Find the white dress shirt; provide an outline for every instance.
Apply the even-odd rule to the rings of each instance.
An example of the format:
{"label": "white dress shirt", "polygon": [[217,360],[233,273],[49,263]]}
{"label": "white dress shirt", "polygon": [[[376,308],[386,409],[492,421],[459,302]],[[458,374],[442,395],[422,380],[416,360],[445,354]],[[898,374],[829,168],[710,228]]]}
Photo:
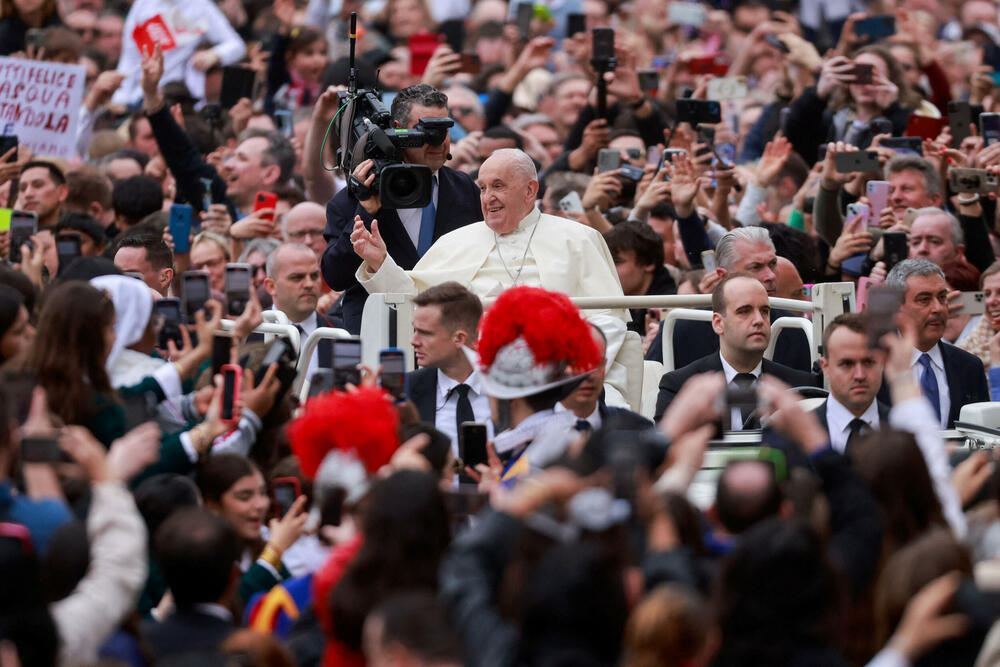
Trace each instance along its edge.
{"label": "white dress shirt", "polygon": [[[930,349],[927,353],[931,360],[931,365],[933,369],[937,383],[940,402],[940,425],[942,429],[947,427],[950,410],[950,396],[940,343]],[[915,348],[911,357],[911,366],[917,385],[921,386],[921,377],[924,371],[924,367],[919,360],[923,353]]]}
{"label": "white dress shirt", "polygon": [[[438,368],[437,373],[437,391],[435,405],[435,428],[450,437],[452,442],[452,451],[455,456],[459,457],[457,425],[457,409],[458,393],[451,391],[460,383],[446,375]],[[489,400],[482,385],[481,378],[477,369],[463,382],[471,388],[468,395],[477,422],[486,423],[488,440],[492,440],[493,434],[492,414]]]}
{"label": "white dress shirt", "polygon": [[[419,244],[419,238],[423,208],[410,208],[408,209],[397,209],[397,214],[403,226],[416,249]],[[439,184],[438,185],[437,171],[434,174],[434,185],[432,189],[432,201],[436,210],[438,202]]]}
{"label": "white dress shirt", "polygon": [[[847,441],[850,434],[850,422],[856,417],[830,393],[825,405],[828,429],[832,448],[841,454],[845,453]],[[868,424],[871,429],[877,430],[880,425],[877,400],[873,400],[866,410],[859,418]]]}
{"label": "white dress shirt", "polygon": [[[300,322],[292,322],[293,325],[301,328],[300,337],[300,345],[304,346],[306,340],[309,335],[318,328],[318,319],[316,311],[312,311],[308,317]],[[318,347],[314,351],[309,361],[307,373],[306,377],[310,380],[318,368]],[[275,306],[271,310],[279,310]]]}
{"label": "white dress shirt", "polygon": [[[591,414],[584,419],[591,424],[591,429],[595,431],[601,428],[602,420],[600,413],[599,404]],[[557,413],[566,412],[570,411],[561,402],[557,402],[553,409]],[[575,418],[578,420],[581,418],[577,417]]]}
{"label": "white dress shirt", "polygon": [[[727,385],[731,384],[736,376],[739,372],[728,363],[720,351],[719,355],[722,363]],[[731,411],[731,430],[736,431],[743,430],[743,418],[740,408],[734,407]],[[749,373],[759,380],[762,370],[762,361]]]}

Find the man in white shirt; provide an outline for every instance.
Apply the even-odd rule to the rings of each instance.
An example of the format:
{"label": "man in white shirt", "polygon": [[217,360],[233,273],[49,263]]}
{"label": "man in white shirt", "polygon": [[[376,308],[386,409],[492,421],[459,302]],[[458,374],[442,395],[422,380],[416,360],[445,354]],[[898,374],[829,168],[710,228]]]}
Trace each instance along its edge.
{"label": "man in white shirt", "polygon": [[[297,243],[284,243],[277,248],[268,259],[266,268],[267,274],[264,285],[273,300],[273,308],[284,313],[299,330],[302,344],[317,327],[334,327],[333,323],[315,310],[322,286],[318,261],[314,252],[307,246]],[[311,378],[318,367],[331,368],[330,341],[323,340],[309,361],[307,377]]]}
{"label": "man in white shirt", "polygon": [[453,454],[458,458],[458,426],[464,422],[486,422],[491,429],[489,400],[484,391],[480,375],[463,351],[464,347],[473,347],[482,312],[482,305],[478,297],[457,283],[447,282],[424,290],[414,299],[413,336],[411,341],[416,361],[420,368],[409,375],[409,395],[423,421],[434,424],[437,429],[451,438]]}
{"label": "man in white shirt", "polygon": [[832,320],[824,332],[821,366],[830,386],[829,398],[815,410],[820,422],[829,433],[832,447],[841,454],[848,454],[856,439],[888,422],[889,406],[877,402],[876,397],[881,387],[884,364],[883,353],[867,346],[866,325],[863,315],[856,313],[845,313]]}

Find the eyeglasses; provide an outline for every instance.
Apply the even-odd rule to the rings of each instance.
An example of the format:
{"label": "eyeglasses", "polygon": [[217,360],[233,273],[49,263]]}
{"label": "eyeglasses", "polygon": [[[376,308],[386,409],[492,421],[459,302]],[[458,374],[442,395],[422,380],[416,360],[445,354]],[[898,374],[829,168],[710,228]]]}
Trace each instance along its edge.
{"label": "eyeglasses", "polygon": [[452,112],[462,115],[469,115],[475,112],[475,108],[467,106],[454,106],[450,108]]}
{"label": "eyeglasses", "polygon": [[638,159],[644,156],[644,152],[640,149],[634,148],[630,148],[623,151],[629,159]]}
{"label": "eyeglasses", "polygon": [[298,241],[304,240],[308,236],[315,238],[321,237],[323,233],[324,229],[305,229],[287,233],[289,238]]}
{"label": "eyeglasses", "polygon": [[76,34],[82,38],[88,35],[92,36],[99,34],[96,28],[77,27],[73,29]]}

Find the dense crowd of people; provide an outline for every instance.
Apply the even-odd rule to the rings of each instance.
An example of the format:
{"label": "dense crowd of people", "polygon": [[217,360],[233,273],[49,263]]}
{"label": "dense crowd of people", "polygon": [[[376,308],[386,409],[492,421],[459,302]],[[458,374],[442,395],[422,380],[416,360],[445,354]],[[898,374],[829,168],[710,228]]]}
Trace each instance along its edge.
{"label": "dense crowd of people", "polygon": [[[82,67],[86,80],[70,158],[48,156],[9,123],[0,144],[0,427],[0,665],[628,665],[1000,665],[1000,471],[992,454],[946,438],[968,405],[1000,400],[1000,10],[994,0],[943,2],[568,0],[521,3],[503,0],[3,0],[0,4],[0,56]],[[408,295],[416,370],[355,363],[375,356],[365,306],[375,293]],[[825,283],[849,283],[855,295],[812,343],[801,329],[775,327],[774,298],[806,301]],[[578,309],[570,298],[710,294],[710,314],[661,327],[662,307]],[[710,442],[731,431],[752,431],[751,444],[705,466]],[[637,338],[657,390],[643,411],[634,399]],[[316,329],[339,330],[302,358]]]}

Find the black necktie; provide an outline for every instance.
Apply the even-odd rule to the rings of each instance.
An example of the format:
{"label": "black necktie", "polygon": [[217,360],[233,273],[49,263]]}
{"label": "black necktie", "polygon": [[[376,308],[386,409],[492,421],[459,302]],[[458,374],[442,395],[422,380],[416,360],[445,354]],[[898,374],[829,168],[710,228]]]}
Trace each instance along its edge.
{"label": "black necktie", "polygon": [[458,384],[452,390],[458,395],[456,410],[456,435],[460,432],[462,423],[467,422],[475,422],[476,418],[468,395],[470,390],[470,386],[465,384]]}
{"label": "black necktie", "polygon": [[589,421],[584,419],[577,419],[574,427],[576,431],[581,432],[589,432],[593,429]]}
{"label": "black necktie", "polygon": [[859,418],[853,418],[849,424],[849,433],[845,447],[845,456],[849,457],[853,454],[852,450],[861,438],[863,431],[867,431],[870,427],[866,422]]}
{"label": "black necktie", "polygon": [[[743,429],[755,429],[759,428],[759,420],[753,414],[755,410],[753,405],[749,404],[740,405],[741,419],[741,424]],[[732,383],[742,390],[752,390],[757,380],[755,375],[748,373],[738,373],[734,378]]]}

